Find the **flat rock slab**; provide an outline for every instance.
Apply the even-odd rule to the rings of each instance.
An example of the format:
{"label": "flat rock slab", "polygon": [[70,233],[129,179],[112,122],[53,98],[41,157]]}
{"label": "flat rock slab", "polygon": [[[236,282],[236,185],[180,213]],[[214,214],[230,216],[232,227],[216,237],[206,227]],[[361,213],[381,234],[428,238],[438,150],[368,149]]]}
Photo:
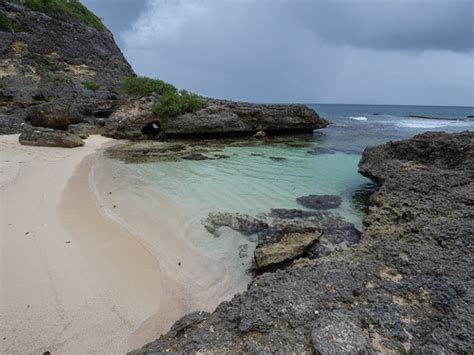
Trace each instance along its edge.
{"label": "flat rock slab", "polygon": [[275,243],[265,244],[258,246],[255,252],[255,260],[258,268],[263,269],[273,266],[275,266],[283,262],[292,260],[300,256],[317,240],[321,237],[321,233],[316,231],[312,233],[293,233],[285,235],[280,241]]}
{"label": "flat rock slab", "polygon": [[307,196],[303,196],[296,199],[298,203],[307,208],[319,210],[323,210],[332,209],[339,207],[343,200],[339,196],[331,195],[309,195]]}

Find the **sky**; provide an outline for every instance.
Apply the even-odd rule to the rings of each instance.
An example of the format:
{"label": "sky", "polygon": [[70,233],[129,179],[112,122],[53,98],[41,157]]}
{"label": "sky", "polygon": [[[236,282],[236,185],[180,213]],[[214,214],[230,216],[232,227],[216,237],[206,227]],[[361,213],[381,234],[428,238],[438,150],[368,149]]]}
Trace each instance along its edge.
{"label": "sky", "polygon": [[205,96],[259,102],[445,105],[474,106],[474,0],[130,0],[81,0],[84,4],[96,13],[112,31],[120,47],[137,74],[158,78]]}

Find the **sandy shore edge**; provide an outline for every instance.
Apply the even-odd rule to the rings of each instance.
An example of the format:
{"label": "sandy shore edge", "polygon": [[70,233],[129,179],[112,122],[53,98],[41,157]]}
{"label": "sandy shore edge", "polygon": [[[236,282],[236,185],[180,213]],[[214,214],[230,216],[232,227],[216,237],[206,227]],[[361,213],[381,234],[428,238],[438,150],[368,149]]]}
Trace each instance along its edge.
{"label": "sandy shore edge", "polygon": [[[89,137],[84,147],[71,149],[20,146],[17,136],[1,136],[0,140],[1,150],[1,173],[0,177],[1,217],[1,342],[0,353],[25,353],[49,351],[53,353],[75,354],[88,352],[111,353],[122,353],[140,346],[167,329],[186,309],[179,296],[180,286],[162,272],[159,262],[138,240],[119,225],[101,214],[99,203],[89,185],[89,176],[97,151],[111,140],[98,136]],[[158,314],[161,318],[148,327],[143,327],[142,323],[151,316]]]}

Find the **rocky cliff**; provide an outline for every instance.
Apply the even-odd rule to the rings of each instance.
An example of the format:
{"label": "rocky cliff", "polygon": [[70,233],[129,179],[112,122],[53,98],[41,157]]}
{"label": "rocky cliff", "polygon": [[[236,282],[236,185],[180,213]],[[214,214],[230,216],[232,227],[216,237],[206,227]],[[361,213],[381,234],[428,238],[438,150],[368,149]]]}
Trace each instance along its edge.
{"label": "rocky cliff", "polygon": [[[93,122],[95,118],[104,118],[109,116],[115,109],[118,96],[117,91],[123,77],[133,75],[133,71],[115,43],[112,35],[95,15],[90,12],[76,0],[62,1],[0,0],[0,134],[20,132],[20,124],[26,120],[31,120],[33,125],[64,129],[70,123]],[[63,123],[50,125],[50,120],[63,121]]]}
{"label": "rocky cliff", "polygon": [[[369,213],[364,221],[365,229],[360,243],[321,258],[299,260],[283,269],[258,275],[243,294],[221,304],[214,313],[196,312],[177,321],[169,332],[134,353],[304,353],[335,354],[412,353],[474,353],[474,258],[474,132],[465,132],[460,134],[426,133],[405,141],[388,143],[378,147],[366,149],[359,166],[360,172],[382,185],[370,199]],[[305,213],[283,211],[285,215],[306,219]]]}

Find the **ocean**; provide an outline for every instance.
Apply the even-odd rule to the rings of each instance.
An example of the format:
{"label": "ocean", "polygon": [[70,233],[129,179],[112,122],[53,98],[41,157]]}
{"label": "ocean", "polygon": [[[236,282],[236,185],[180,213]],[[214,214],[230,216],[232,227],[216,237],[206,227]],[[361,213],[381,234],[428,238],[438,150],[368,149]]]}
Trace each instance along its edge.
{"label": "ocean", "polygon": [[[314,135],[281,138],[261,144],[251,144],[251,140],[244,141],[234,140],[214,146],[208,144],[205,148],[209,156],[222,155],[227,159],[162,161],[143,163],[127,163],[102,155],[94,168],[92,182],[106,214],[120,223],[140,239],[162,264],[175,265],[176,261],[164,246],[163,238],[156,231],[165,228],[169,244],[173,239],[185,242],[206,263],[189,269],[181,276],[192,297],[202,300],[211,285],[217,285],[226,292],[220,299],[225,299],[243,290],[251,279],[247,272],[252,263],[255,241],[225,227],[218,238],[207,232],[201,223],[211,212],[237,212],[254,216],[265,215],[272,208],[304,208],[297,203],[296,198],[311,194],[339,195],[344,202],[333,212],[363,230],[364,208],[353,196],[370,186],[370,180],[358,174],[358,163],[364,148],[393,140],[405,139],[426,131],[442,131],[455,132],[474,129],[474,119],[466,117],[474,115],[474,107],[445,107],[311,104],[310,107],[332,123],[329,127],[315,131]],[[201,281],[198,270],[216,267],[216,271],[206,282]],[[203,304],[192,304],[190,308],[199,307]],[[175,273],[182,269],[170,268]],[[433,118],[409,117],[424,116]]]}

